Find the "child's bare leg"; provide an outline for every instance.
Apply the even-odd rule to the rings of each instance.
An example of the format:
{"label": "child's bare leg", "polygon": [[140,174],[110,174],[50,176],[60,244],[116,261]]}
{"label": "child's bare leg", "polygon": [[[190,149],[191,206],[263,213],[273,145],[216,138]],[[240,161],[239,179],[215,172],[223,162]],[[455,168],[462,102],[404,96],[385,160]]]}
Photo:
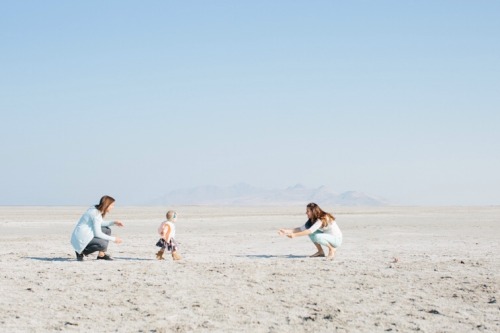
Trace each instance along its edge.
{"label": "child's bare leg", "polygon": [[314,244],[316,247],[318,251],[314,254],[309,257],[324,257],[325,255],[323,249],[319,243],[314,243]]}

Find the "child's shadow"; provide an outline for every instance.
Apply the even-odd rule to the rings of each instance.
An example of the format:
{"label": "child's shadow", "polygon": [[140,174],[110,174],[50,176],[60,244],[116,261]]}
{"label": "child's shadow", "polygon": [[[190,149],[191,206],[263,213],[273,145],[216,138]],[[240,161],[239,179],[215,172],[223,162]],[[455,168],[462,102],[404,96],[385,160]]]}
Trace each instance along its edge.
{"label": "child's shadow", "polygon": [[309,256],[301,255],[292,255],[294,254],[286,255],[270,255],[263,254],[259,255],[236,255],[236,257],[245,257],[251,259],[265,259],[280,258],[293,259],[302,258],[306,258]]}

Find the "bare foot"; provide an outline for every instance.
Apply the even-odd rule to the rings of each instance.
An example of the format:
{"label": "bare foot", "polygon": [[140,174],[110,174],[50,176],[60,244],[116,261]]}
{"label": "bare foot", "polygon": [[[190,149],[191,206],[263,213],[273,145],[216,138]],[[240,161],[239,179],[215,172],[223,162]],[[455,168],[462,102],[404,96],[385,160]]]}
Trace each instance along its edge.
{"label": "bare foot", "polygon": [[327,256],[327,259],[332,260],[334,259],[336,250],[334,249],[329,249],[329,252]]}
{"label": "bare foot", "polygon": [[325,257],[325,254],[322,252],[318,252],[314,254],[309,257]]}

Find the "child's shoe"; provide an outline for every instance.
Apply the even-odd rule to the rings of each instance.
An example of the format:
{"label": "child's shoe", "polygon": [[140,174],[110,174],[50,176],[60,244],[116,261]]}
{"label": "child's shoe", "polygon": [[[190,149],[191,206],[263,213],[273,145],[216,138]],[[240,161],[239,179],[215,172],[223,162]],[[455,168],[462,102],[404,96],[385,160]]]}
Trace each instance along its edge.
{"label": "child's shoe", "polygon": [[161,251],[161,250],[157,252],[156,255],[156,259],[159,260],[164,260],[163,253],[164,255],[164,251]]}
{"label": "child's shoe", "polygon": [[173,261],[174,260],[181,260],[182,258],[178,253],[177,251],[173,251],[172,254]]}

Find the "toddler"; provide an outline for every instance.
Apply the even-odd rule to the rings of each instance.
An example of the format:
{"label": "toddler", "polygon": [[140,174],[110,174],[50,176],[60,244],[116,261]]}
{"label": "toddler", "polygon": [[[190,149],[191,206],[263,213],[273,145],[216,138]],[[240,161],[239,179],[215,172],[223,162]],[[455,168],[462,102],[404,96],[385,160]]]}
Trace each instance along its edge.
{"label": "toddler", "polygon": [[158,233],[159,233],[161,237],[155,245],[161,248],[156,254],[156,258],[159,260],[164,260],[163,255],[166,249],[171,252],[173,260],[180,260],[181,258],[177,251],[178,244],[175,240],[175,223],[177,219],[177,215],[175,211],[169,210],[166,215],[167,220],[161,223],[158,229]]}

